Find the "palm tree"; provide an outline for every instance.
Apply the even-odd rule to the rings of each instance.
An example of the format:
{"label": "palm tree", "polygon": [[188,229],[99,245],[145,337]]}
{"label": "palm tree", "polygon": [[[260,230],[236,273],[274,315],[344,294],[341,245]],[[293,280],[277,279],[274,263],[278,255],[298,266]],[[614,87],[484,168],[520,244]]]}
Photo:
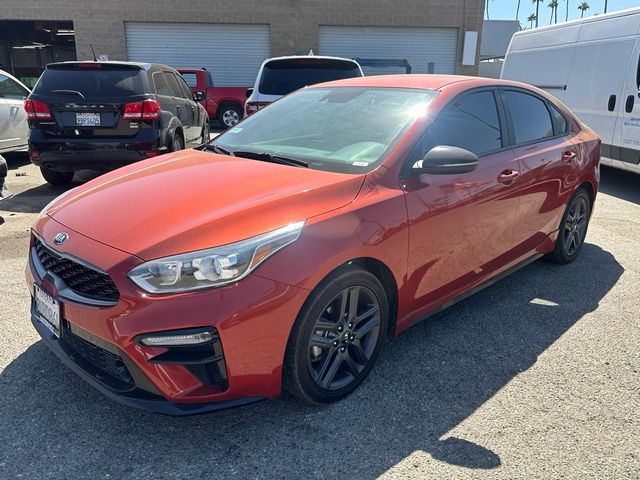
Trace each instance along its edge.
{"label": "palm tree", "polygon": [[604,7],[604,13],[607,13],[608,0],[605,0]]}
{"label": "palm tree", "polygon": [[568,21],[569,7],[569,0],[565,0],[566,2],[566,12],[565,21]]}
{"label": "palm tree", "polygon": [[515,20],[517,21],[519,20],[519,16],[520,0],[517,0],[517,7],[515,16]]}
{"label": "palm tree", "polygon": [[584,12],[590,8],[588,3],[587,2],[583,2],[579,4],[578,9],[581,10],[581,18],[583,18],[584,14]]}
{"label": "palm tree", "polygon": [[539,9],[539,3],[543,0],[532,0],[532,4],[533,2],[536,6],[535,19],[535,26],[538,27]]}
{"label": "palm tree", "polygon": [[555,14],[555,23],[557,23],[557,11],[558,5],[559,5],[557,0],[551,0],[548,5],[549,8],[551,8],[551,12],[549,26],[552,22]]}
{"label": "palm tree", "polygon": [[537,20],[535,13],[531,13],[527,18],[527,22],[528,20],[530,23],[530,28],[533,28],[533,22]]}

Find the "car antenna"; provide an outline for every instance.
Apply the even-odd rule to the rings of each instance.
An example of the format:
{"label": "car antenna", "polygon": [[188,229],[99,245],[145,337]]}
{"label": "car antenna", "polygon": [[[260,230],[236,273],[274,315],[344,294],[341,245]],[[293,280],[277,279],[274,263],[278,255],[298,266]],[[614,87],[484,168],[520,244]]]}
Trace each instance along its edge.
{"label": "car antenna", "polygon": [[93,57],[93,61],[97,62],[98,60],[96,56],[95,52],[91,43],[90,42],[90,46],[92,53]]}

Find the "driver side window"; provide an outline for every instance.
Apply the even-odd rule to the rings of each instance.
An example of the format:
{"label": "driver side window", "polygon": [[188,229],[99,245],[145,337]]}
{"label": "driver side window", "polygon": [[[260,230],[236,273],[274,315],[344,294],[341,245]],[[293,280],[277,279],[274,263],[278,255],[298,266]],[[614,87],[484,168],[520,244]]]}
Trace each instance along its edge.
{"label": "driver side window", "polygon": [[432,147],[445,145],[459,147],[470,151],[479,156],[501,149],[503,145],[503,140],[495,96],[492,91],[480,91],[456,98],[444,111],[440,113],[426,133],[422,155],[426,154]]}

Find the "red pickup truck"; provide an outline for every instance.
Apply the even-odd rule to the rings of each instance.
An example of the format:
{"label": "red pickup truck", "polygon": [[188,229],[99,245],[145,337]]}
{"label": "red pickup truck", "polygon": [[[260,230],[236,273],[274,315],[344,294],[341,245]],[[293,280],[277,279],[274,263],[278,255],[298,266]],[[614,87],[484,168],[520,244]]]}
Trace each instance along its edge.
{"label": "red pickup truck", "polygon": [[210,72],[203,68],[177,68],[177,70],[183,77],[193,92],[199,91],[206,92],[206,99],[201,102],[211,119],[217,119],[221,127],[228,128],[235,126],[243,117],[247,87],[215,87]]}

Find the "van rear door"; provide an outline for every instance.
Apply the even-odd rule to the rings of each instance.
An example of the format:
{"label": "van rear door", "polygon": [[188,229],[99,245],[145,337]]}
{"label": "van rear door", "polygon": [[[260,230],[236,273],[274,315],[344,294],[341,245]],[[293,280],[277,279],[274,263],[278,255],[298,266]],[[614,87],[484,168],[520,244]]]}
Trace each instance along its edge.
{"label": "van rear door", "polygon": [[603,145],[602,155],[622,163],[615,166],[640,172],[640,35],[636,37],[634,52],[630,58],[629,66],[618,108],[618,117],[615,130],[613,143],[610,147]]}

